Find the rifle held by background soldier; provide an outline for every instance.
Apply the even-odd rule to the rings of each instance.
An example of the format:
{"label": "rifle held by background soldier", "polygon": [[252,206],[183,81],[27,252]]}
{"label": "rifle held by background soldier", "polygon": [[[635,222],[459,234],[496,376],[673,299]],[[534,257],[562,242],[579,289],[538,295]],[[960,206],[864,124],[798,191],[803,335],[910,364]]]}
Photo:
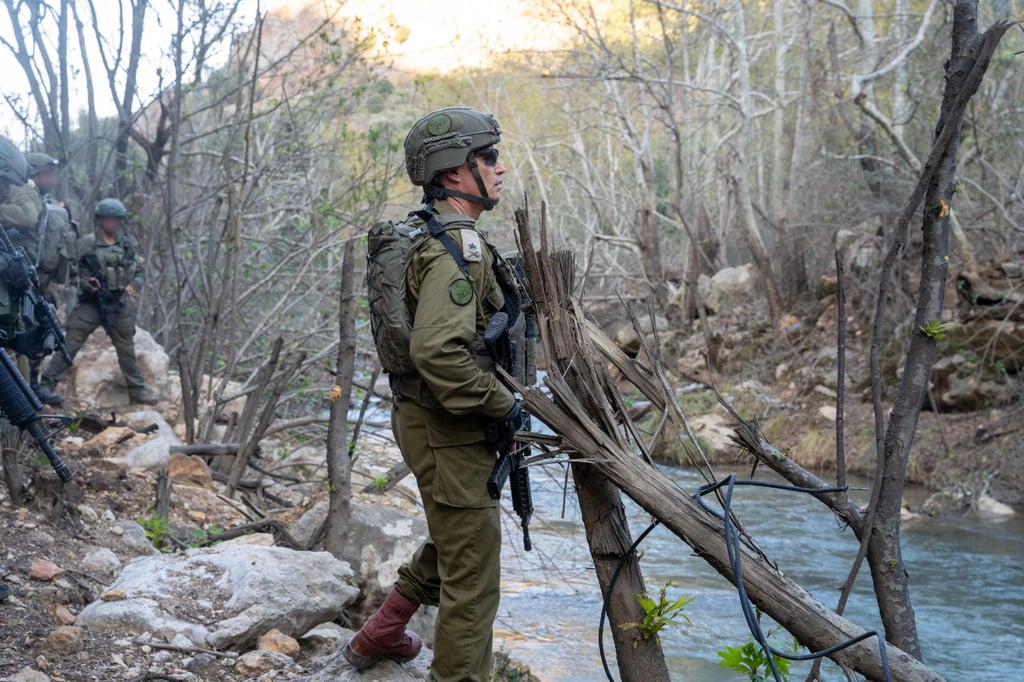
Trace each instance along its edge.
{"label": "rifle held by background soldier", "polygon": [[[63,415],[41,415],[42,404],[26,382],[6,351],[0,348],[0,409],[10,422],[22,430],[27,430],[33,438],[37,447],[45,454],[55,472],[64,483],[72,480],[72,473],[53,448],[49,438],[53,435],[46,431],[43,424],[43,416],[61,421],[63,426],[68,426],[72,419]],[[0,344],[6,343],[6,334],[0,330]]]}
{"label": "rifle held by background soldier", "polygon": [[10,258],[21,260],[28,274],[28,285],[22,291],[25,303],[23,310],[23,315],[39,326],[45,334],[52,335],[56,349],[59,350],[68,364],[72,364],[72,359],[68,352],[66,338],[53,306],[41,293],[40,281],[34,265],[28,257],[23,248],[14,246],[5,228],[0,224],[0,250]]}

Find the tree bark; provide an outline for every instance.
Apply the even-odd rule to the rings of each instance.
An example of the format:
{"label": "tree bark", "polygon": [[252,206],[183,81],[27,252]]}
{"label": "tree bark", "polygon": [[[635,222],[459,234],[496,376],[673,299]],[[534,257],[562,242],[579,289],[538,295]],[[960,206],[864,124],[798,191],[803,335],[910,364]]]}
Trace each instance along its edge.
{"label": "tree bark", "polygon": [[328,475],[329,507],[325,528],[324,549],[340,559],[343,555],[351,513],[351,462],[347,440],[347,417],[351,399],[356,349],[356,337],[355,324],[357,302],[354,293],[354,240],[345,241],[339,302],[339,341],[337,354],[335,383],[332,389],[329,427],[327,437],[326,458]]}
{"label": "tree bark", "polygon": [[[983,78],[992,54],[1010,24],[998,23],[981,36],[977,32],[977,0],[959,0],[955,6],[951,56],[946,69],[946,87],[934,146],[918,186],[917,196],[925,187],[921,274],[917,308],[903,375],[882,444],[882,468],[877,479],[879,488],[868,547],[868,561],[887,639],[917,657],[921,654],[900,543],[900,510],[908,460],[920,410],[927,396],[931,371],[935,359],[938,333],[924,331],[942,320],[943,297],[949,258],[949,218],[954,187],[956,159],[964,110]],[[899,234],[905,231],[918,202],[914,202],[905,210]],[[898,240],[890,256],[898,249]]]}

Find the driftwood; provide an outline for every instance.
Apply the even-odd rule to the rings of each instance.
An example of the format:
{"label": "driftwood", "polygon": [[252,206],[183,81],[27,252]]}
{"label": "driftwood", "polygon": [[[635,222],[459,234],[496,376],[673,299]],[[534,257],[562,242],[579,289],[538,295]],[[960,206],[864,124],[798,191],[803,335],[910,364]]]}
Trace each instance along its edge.
{"label": "driftwood", "polygon": [[[528,220],[522,220],[519,229],[531,294],[538,317],[545,357],[549,360],[545,382],[549,394],[537,387],[518,386],[526,411],[547,425],[559,437],[554,452],[568,452],[574,461],[582,461],[593,467],[680,538],[721,575],[737,584],[726,540],[726,522],[687,493],[638,452],[638,444],[629,440],[630,419],[603,363],[596,361],[609,351],[592,341],[588,325],[559,278],[543,235],[537,251],[533,250]],[[740,546],[743,586],[753,604],[788,630],[810,651],[820,651],[862,637],[859,642],[830,654],[830,659],[873,680],[885,680],[879,638],[840,616],[786,576],[750,541]],[[941,681],[943,677],[901,649],[885,644],[887,664],[894,680]],[[659,407],[675,404],[674,396],[663,390],[659,398],[655,373],[636,368],[621,373],[632,380]],[[532,457],[531,465],[552,457],[550,446],[547,454]],[[851,512],[849,521],[854,523],[857,515]],[[744,436],[757,439],[749,430]]]}

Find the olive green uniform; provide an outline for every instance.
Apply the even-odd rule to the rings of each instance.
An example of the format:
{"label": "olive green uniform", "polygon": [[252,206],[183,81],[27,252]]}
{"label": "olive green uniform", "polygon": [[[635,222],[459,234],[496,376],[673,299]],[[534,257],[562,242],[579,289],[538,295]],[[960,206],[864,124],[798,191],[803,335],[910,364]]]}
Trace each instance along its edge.
{"label": "olive green uniform", "polygon": [[[0,223],[7,232],[14,246],[19,246],[23,235],[34,233],[42,207],[38,191],[32,182],[11,187],[0,207]],[[12,290],[4,284],[0,284],[0,330],[7,334],[9,340],[13,340],[20,310],[21,292]],[[0,258],[0,268],[6,266]]]}
{"label": "olive green uniform", "polygon": [[502,418],[514,405],[514,395],[500,383],[481,341],[487,320],[504,305],[504,296],[494,274],[494,253],[470,218],[457,215],[445,201],[437,201],[434,210],[446,227],[455,223],[461,228],[447,231],[468,262],[469,287],[451,254],[438,239],[428,239],[411,260],[407,279],[410,307],[415,311],[409,352],[418,374],[392,378],[395,402],[391,420],[402,455],[416,478],[424,506],[429,536],[410,561],[400,569],[396,589],[411,600],[439,607],[430,679],[439,682],[473,681],[486,682],[490,677],[493,621],[499,604],[501,531],[498,504],[487,495],[486,482],[495,464],[495,455],[484,446],[484,427],[488,419]]}
{"label": "olive green uniform", "polygon": [[[145,271],[130,242],[120,231],[114,244],[106,244],[98,231],[78,240],[76,251],[78,257],[79,303],[68,315],[65,326],[68,353],[73,359],[90,334],[101,325],[110,338],[116,351],[120,368],[130,392],[144,389],[144,382],[135,352],[134,340],[135,322],[125,289],[129,285],[140,292],[145,284]],[[43,373],[42,384],[52,390],[68,370],[69,365],[61,355],[55,355]],[[94,291],[91,285],[97,282],[102,285],[99,291]]]}

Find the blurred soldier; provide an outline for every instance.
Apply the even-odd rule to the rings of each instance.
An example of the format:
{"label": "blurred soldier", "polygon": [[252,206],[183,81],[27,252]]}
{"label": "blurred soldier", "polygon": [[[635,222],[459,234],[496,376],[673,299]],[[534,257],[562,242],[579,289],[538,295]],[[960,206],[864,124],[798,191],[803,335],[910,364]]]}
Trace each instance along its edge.
{"label": "blurred soldier", "polygon": [[[0,226],[10,233],[17,230],[34,229],[41,209],[41,203],[36,189],[27,183],[27,164],[21,152],[5,137],[0,136]],[[13,344],[19,318],[21,295],[29,281],[28,261],[11,253],[3,252],[0,256],[0,323],[0,329],[5,335],[5,345]]]}
{"label": "blurred soldier", "polygon": [[[102,326],[110,338],[117,354],[119,364],[133,402],[150,405],[158,403],[158,398],[145,387],[134,346],[135,323],[129,299],[136,297],[145,284],[145,273],[134,247],[123,231],[123,222],[128,215],[125,206],[118,199],[106,198],[97,203],[94,215],[97,226],[94,232],[79,239],[76,248],[78,271],[79,303],[69,314],[65,326],[68,352],[73,359],[93,330]],[[40,383],[41,390],[49,396],[62,397],[54,393],[54,388],[70,367],[61,355],[55,355],[43,373]]]}
{"label": "blurred soldier", "polygon": [[[17,234],[12,234],[12,243],[23,248],[36,269],[41,289],[40,294],[56,306],[56,285],[69,283],[71,256],[77,236],[77,228],[67,208],[55,199],[53,193],[57,187],[59,162],[47,154],[39,152],[30,152],[25,154],[30,179],[36,184],[42,207],[35,230],[17,230]],[[40,329],[26,330],[26,335],[19,344],[18,350],[26,354],[29,370],[28,375],[30,386],[44,404],[60,405],[60,397],[39,384],[39,370],[44,357],[52,351],[52,342]]]}

